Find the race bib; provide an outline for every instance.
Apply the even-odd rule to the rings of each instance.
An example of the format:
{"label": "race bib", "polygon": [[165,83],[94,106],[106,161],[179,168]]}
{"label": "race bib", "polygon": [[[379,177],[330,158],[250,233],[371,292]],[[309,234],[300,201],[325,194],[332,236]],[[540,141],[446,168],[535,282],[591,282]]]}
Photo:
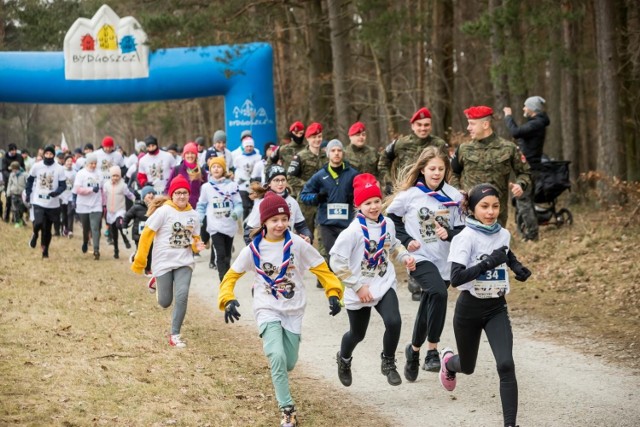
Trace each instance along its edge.
{"label": "race bib", "polygon": [[349,205],[345,203],[327,203],[327,219],[332,220],[349,220]]}
{"label": "race bib", "polygon": [[508,287],[508,278],[505,264],[502,265],[487,271],[478,277],[473,283],[475,296],[481,299],[496,298],[505,295]]}

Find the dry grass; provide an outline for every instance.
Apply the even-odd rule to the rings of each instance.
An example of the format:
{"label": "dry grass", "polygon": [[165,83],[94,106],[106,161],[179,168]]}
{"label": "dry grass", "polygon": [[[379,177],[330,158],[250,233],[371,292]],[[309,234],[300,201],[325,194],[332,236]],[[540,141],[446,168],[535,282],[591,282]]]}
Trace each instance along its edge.
{"label": "dry grass", "polygon": [[[0,272],[0,425],[53,425],[74,426],[97,425],[154,426],[260,426],[278,424],[279,417],[266,360],[255,332],[225,327],[221,314],[211,306],[192,297],[186,321],[189,328],[189,347],[185,350],[170,349],[165,336],[168,332],[170,312],[160,309],[144,286],[146,280],[131,273],[125,260],[112,260],[110,247],[104,249],[103,259],[97,262],[80,252],[80,241],[55,238],[52,244],[50,260],[41,260],[39,251],[28,248],[29,231],[0,223]],[[348,419],[350,425],[389,425],[385,421],[349,401],[345,393],[334,391],[326,384],[294,371],[292,385],[305,425],[345,425],[343,420]]]}

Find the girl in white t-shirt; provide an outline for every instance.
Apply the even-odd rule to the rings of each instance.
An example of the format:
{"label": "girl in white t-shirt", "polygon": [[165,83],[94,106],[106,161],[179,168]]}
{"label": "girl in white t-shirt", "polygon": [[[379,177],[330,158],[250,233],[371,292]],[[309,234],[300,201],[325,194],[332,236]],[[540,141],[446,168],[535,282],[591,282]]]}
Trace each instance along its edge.
{"label": "girl in white t-shirt", "polygon": [[437,372],[440,368],[440,361],[437,348],[445,323],[450,269],[447,260],[451,238],[462,229],[464,224],[459,204],[463,197],[460,192],[444,181],[450,169],[448,155],[437,147],[426,147],[420,155],[416,163],[410,166],[400,177],[397,192],[388,205],[387,213],[396,226],[397,236],[417,261],[416,269],[410,273],[422,289],[419,306],[414,325],[412,340],[405,348],[406,363],[404,370],[405,379],[413,383],[417,378],[420,366],[420,349],[427,341],[427,350],[423,370]]}
{"label": "girl in white t-shirt", "polygon": [[260,216],[261,228],[257,229],[250,245],[242,250],[221,282],[218,298],[219,308],[225,311],[225,322],[239,320],[238,304],[233,291],[237,280],[248,271],[256,274],[252,284],[254,288],[253,309],[265,354],[269,360],[275,393],[282,415],[282,425],[296,425],[296,414],[289,386],[288,373],[295,367],[298,357],[302,323],[306,304],[306,288],[302,278],[307,269],[316,275],[325,288],[325,293],[329,300],[330,314],[334,316],[340,312],[340,301],[343,292],[340,282],[329,269],[323,257],[309,244],[288,230],[290,211],[285,199],[272,192],[267,193],[260,206]]}
{"label": "girl in white t-shirt", "polygon": [[238,218],[242,215],[243,209],[242,200],[239,193],[238,184],[226,177],[226,162],[224,157],[210,157],[208,163],[209,177],[208,182],[202,185],[197,205],[197,210],[202,224],[206,215],[206,228],[212,244],[209,267],[212,268],[216,267],[216,260],[220,281],[224,277],[230,266],[234,237],[238,229]]}
{"label": "girl in white t-shirt", "polygon": [[252,230],[260,226],[260,214],[259,207],[263,199],[267,192],[271,191],[284,198],[289,207],[291,218],[290,216],[289,227],[290,231],[294,231],[308,243],[312,243],[312,234],[307,225],[298,203],[289,193],[285,169],[279,165],[272,165],[268,170],[266,177],[266,184],[262,185],[256,182],[252,183],[250,196],[254,201],[254,205],[250,214],[246,221],[244,232],[244,239],[247,246],[251,241],[250,234]]}
{"label": "girl in white t-shirt", "polygon": [[99,250],[100,249],[101,223],[103,212],[102,187],[102,179],[97,168],[97,156],[92,153],[87,154],[85,164],[83,168],[79,170],[74,181],[74,186],[72,191],[75,196],[76,213],[78,214],[82,228],[82,253],[88,252],[89,237],[91,234],[94,259],[99,260],[100,255]]}
{"label": "girl in white t-shirt", "polygon": [[385,327],[381,357],[381,370],[390,385],[397,386],[403,382],[396,368],[395,353],[399,342],[401,327],[401,320],[396,289],[397,282],[394,266],[389,258],[392,252],[410,270],[415,270],[415,260],[396,238],[394,223],[382,216],[382,194],[376,179],[373,175],[367,173],[356,176],[353,181],[354,195],[354,204],[359,211],[354,221],[340,233],[330,252],[330,260],[331,268],[346,286],[344,301],[349,320],[350,329],[342,338],[340,350],[337,354],[338,376],[343,386],[350,386],[352,382],[351,366],[352,354],[357,344],[364,339],[371,315],[371,306],[382,316]]}
{"label": "girl in white t-shirt", "polygon": [[123,218],[126,213],[126,198],[135,202],[135,196],[122,179],[120,166],[112,166],[109,171],[111,178],[109,181],[104,181],[103,188],[106,210],[106,222],[108,226],[110,235],[113,241],[114,254],[114,258],[119,259],[119,233],[123,238],[123,242],[128,250],[131,246],[128,239],[122,230],[124,221]]}
{"label": "girl in white t-shirt", "polygon": [[172,315],[171,335],[168,342],[172,347],[183,348],[187,345],[181,338],[181,327],[186,313],[189,290],[192,273],[195,266],[194,255],[205,248],[200,238],[200,224],[198,215],[188,202],[189,198],[190,184],[182,175],[178,175],[171,182],[169,189],[169,200],[165,197],[158,197],[153,200],[139,242],[134,261],[130,268],[139,275],[145,270],[149,248],[153,242],[152,269],[156,280],[158,304],[164,308],[170,307],[175,294],[175,303]]}
{"label": "girl in white t-shirt", "polygon": [[500,381],[500,392],[505,426],[515,426],[518,406],[518,391],[512,350],[513,338],[505,297],[510,288],[507,266],[515,273],[515,280],[526,281],[532,273],[519,262],[509,247],[511,236],[508,230],[501,227],[497,220],[500,210],[499,191],[491,184],[481,184],[471,189],[468,195],[468,214],[465,228],[453,239],[448,260],[451,264],[451,285],[462,291],[457,299],[453,322],[454,331],[459,354],[455,355],[450,348],[443,349],[440,381],[445,390],[452,391],[456,387],[456,372],[471,374],[475,368],[482,331],[484,330],[495,359]]}

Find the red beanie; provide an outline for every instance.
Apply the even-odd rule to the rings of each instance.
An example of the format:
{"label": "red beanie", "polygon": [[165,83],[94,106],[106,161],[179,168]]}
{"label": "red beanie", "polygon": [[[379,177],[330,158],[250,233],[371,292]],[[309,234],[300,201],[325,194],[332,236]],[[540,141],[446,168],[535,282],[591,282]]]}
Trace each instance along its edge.
{"label": "red beanie", "polygon": [[368,173],[364,173],[356,176],[353,181],[354,195],[354,203],[357,207],[367,200],[374,197],[382,198],[382,194],[376,178],[374,175]]}
{"label": "red beanie", "polygon": [[361,122],[355,122],[350,128],[348,132],[348,136],[353,136],[365,131],[365,125]]}
{"label": "red beanie", "polygon": [[307,127],[305,134],[305,138],[321,133],[322,133],[322,126],[320,123],[314,122]]}
{"label": "red beanie", "polygon": [[298,121],[297,121],[292,124],[291,125],[289,129],[290,132],[298,132],[304,130],[304,125],[302,122]]}
{"label": "red beanie", "polygon": [[289,207],[284,198],[271,191],[267,191],[264,198],[259,206],[260,216],[260,221],[262,225],[270,218],[276,215],[285,214],[290,218],[290,212]]}
{"label": "red beanie", "polygon": [[105,136],[102,141],[102,147],[114,147],[114,141],[112,137],[110,136]]}
{"label": "red beanie", "polygon": [[464,113],[468,119],[480,119],[489,116],[493,115],[493,109],[489,107],[485,106],[472,106],[465,110],[464,109]]}
{"label": "red beanie", "polygon": [[184,146],[183,151],[183,155],[190,152],[194,154],[198,155],[198,153],[197,144],[194,142],[189,142]]}
{"label": "red beanie", "polygon": [[190,186],[188,181],[182,175],[178,175],[174,178],[173,178],[170,184],[169,189],[169,196],[172,197],[174,192],[179,189],[184,189],[190,192],[191,192]]}
{"label": "red beanie", "polygon": [[414,114],[410,120],[410,122],[412,125],[415,121],[428,118],[431,118],[431,114],[429,110],[425,107],[422,107],[414,113]]}

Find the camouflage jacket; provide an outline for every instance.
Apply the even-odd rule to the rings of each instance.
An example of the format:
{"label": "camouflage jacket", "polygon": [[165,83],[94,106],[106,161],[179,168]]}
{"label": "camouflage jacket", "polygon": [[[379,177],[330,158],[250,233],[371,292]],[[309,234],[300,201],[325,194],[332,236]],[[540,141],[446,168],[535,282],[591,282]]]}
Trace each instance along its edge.
{"label": "camouflage jacket", "polygon": [[328,159],[324,150],[320,149],[319,155],[316,155],[310,151],[308,147],[306,147],[301,151],[293,156],[287,170],[287,176],[292,192],[292,197],[298,197],[306,182],[328,162]]}
{"label": "camouflage jacket", "polygon": [[379,156],[376,149],[366,145],[362,147],[357,147],[350,143],[345,149],[345,159],[348,160],[351,165],[361,173],[370,173],[377,177],[378,173],[378,161]]}
{"label": "camouflage jacket", "polygon": [[497,187],[501,194],[500,200],[501,210],[506,209],[508,199],[510,175],[512,171],[515,175],[515,182],[525,189],[531,185],[530,167],[525,158],[515,143],[505,140],[493,134],[482,140],[474,140],[460,145],[452,159],[452,173],[450,184],[460,190],[468,191],[474,186],[481,183],[490,183]]}
{"label": "camouflage jacket", "polygon": [[292,158],[298,153],[307,147],[307,143],[298,144],[293,141],[278,148],[276,152],[272,156],[267,159],[267,168],[274,164],[282,165],[286,171],[290,164]]}
{"label": "camouflage jacket", "polygon": [[379,156],[378,169],[380,174],[379,179],[382,185],[393,184],[399,173],[408,165],[416,161],[423,149],[429,146],[435,146],[445,150],[447,146],[446,142],[437,136],[431,135],[425,139],[419,139],[413,132],[410,135],[404,136],[394,141],[386,147],[383,153]]}

